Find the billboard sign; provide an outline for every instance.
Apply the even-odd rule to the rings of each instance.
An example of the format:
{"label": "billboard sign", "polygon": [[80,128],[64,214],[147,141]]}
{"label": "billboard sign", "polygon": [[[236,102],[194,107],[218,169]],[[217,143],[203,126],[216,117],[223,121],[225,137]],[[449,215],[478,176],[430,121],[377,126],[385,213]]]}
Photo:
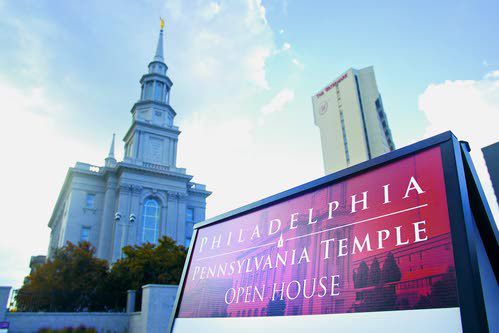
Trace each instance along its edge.
{"label": "billboard sign", "polygon": [[285,194],[197,227],[194,243],[190,251],[172,324],[172,331],[178,333],[202,330],[206,332],[256,332],[264,330],[275,332],[300,332],[307,328],[317,332],[330,332],[331,328],[365,330],[382,321],[385,332],[411,331],[410,327],[429,332],[463,332],[456,275],[455,252],[451,227],[442,149],[437,145],[332,181],[322,180],[290,195]]}

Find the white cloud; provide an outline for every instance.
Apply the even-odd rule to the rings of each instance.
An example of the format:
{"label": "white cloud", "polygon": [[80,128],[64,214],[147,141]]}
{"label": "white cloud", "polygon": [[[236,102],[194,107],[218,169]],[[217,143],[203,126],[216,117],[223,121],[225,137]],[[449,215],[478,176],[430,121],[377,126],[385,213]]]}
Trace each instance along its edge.
{"label": "white cloud", "polygon": [[262,5],[262,1],[260,0],[248,0],[247,2],[249,7],[248,14],[248,18],[252,18],[256,16],[257,16],[266,24],[267,24],[266,15],[266,10],[264,6]]}
{"label": "white cloud", "polygon": [[282,51],[287,51],[291,49],[291,45],[289,43],[285,42],[282,47]]}
{"label": "white cloud", "polygon": [[304,68],[304,66],[298,59],[294,58],[292,59],[292,63],[296,66],[301,70],[305,69]]}
{"label": "white cloud", "polygon": [[[316,146],[296,135],[297,126],[282,126],[287,120],[286,116],[280,117],[279,113],[275,114],[277,127],[270,125],[260,128],[258,118],[238,116],[236,107],[231,115],[224,111],[198,112],[180,125],[184,135],[179,143],[179,165],[188,167],[188,172],[195,175],[195,180],[204,182],[213,193],[208,199],[208,217],[217,215],[298,185],[322,175],[322,168],[319,142],[317,137]],[[285,131],[283,136],[271,136],[277,131]],[[307,125],[302,128],[308,130]]]}
{"label": "white cloud", "polygon": [[210,6],[211,10],[215,13],[219,13],[220,12],[221,6],[217,3],[211,3]]}
{"label": "white cloud", "polygon": [[210,20],[218,14],[220,13],[221,7],[219,3],[213,2],[209,4],[208,4],[205,9],[203,13],[206,19]]}
{"label": "white cloud", "polygon": [[244,63],[245,74],[248,79],[252,82],[256,84],[259,88],[269,89],[269,85],[266,79],[265,64],[266,59],[270,56],[270,52],[269,48],[263,47],[253,49],[248,56],[246,56]]}
{"label": "white cloud", "polygon": [[[176,46],[184,51],[178,63],[169,63],[171,70],[182,68],[173,81],[178,88],[173,93],[173,105],[182,116],[182,110],[195,110],[195,112],[181,118],[179,125],[182,131],[178,151],[178,165],[184,167],[195,176],[194,181],[205,183],[213,193],[208,199],[207,216],[212,216],[265,197],[306,181],[322,174],[318,133],[310,120],[310,126],[301,129],[312,133],[305,137],[316,140],[315,148],[297,135],[293,122],[282,110],[297,108],[292,104],[295,94],[290,88],[280,91],[262,109],[256,106],[264,104],[270,89],[266,71],[267,60],[279,53],[274,40],[275,35],[267,23],[260,1],[234,2],[229,6],[221,1],[222,10],[208,26],[199,26],[192,19],[192,15],[180,15],[173,29],[179,29],[178,34],[189,35],[191,30],[195,41]],[[212,37],[200,40],[198,36],[207,32]],[[192,68],[198,61],[204,64],[202,69]],[[189,88],[189,96],[178,96]],[[261,126],[264,117],[268,126]],[[304,113],[304,118],[310,117],[309,113]],[[286,121],[288,126],[282,126]]]}
{"label": "white cloud", "polygon": [[438,84],[431,84],[419,98],[419,109],[423,111],[429,123],[426,130],[426,136],[450,130],[460,139],[468,141],[471,146],[473,160],[496,220],[499,218],[499,210],[481,150],[484,146],[499,141],[498,125],[499,121],[499,78],[498,71],[493,71],[486,75],[484,80],[464,80],[448,81]]}
{"label": "white cloud", "polygon": [[261,109],[261,113],[264,115],[280,112],[284,109],[286,105],[292,101],[293,101],[295,95],[293,91],[287,88],[286,88],[277,93],[277,94],[268,104],[264,105]]}
{"label": "white cloud", "polygon": [[[171,71],[182,70],[176,77],[176,83],[188,85],[195,91],[208,91],[213,93],[212,97],[232,95],[239,95],[241,91],[248,91],[252,89],[269,89],[265,65],[268,58],[274,54],[276,48],[272,31],[266,21],[264,8],[258,0],[250,0],[246,2],[236,2],[220,1],[211,10],[212,13],[216,7],[217,14],[207,23],[206,13],[208,6],[189,2],[175,1],[166,2],[164,11],[168,14],[172,12],[172,23],[167,34],[167,61]],[[169,54],[168,43],[175,45]],[[251,86],[240,89],[247,84]]]}
{"label": "white cloud", "polygon": [[279,32],[279,34],[283,34],[284,33],[284,29],[280,29]]}
{"label": "white cloud", "polygon": [[80,142],[74,141],[59,129],[54,118],[65,108],[49,98],[42,87],[20,89],[0,78],[0,106],[2,121],[6,126],[0,132],[3,160],[0,164],[0,182],[4,189],[1,200],[6,208],[2,210],[2,218],[5,223],[0,223],[0,235],[4,235],[0,244],[0,272],[0,285],[16,283],[20,283],[28,271],[30,255],[45,254],[48,246],[49,232],[47,224],[68,167],[74,164],[77,159],[83,156],[94,157],[94,161],[99,161],[105,152]]}
{"label": "white cloud", "polygon": [[499,70],[495,70],[490,72],[485,75],[485,79],[498,79],[499,77]]}

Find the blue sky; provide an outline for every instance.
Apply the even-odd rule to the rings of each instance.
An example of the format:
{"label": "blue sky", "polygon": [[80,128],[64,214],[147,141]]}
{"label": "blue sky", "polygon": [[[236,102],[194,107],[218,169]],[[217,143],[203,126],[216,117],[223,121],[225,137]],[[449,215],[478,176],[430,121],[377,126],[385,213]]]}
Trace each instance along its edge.
{"label": "blue sky", "polygon": [[[2,202],[6,203],[0,235],[12,235],[0,244],[0,284],[19,285],[26,273],[30,255],[46,253],[49,234],[47,222],[68,168],[78,160],[101,165],[107,152],[112,134],[121,139],[130,125],[130,108],[139,96],[139,81],[154,53],[160,16],[166,19],[165,55],[169,75],[174,83],[171,102],[178,114],[175,122],[181,129],[178,164],[214,192],[207,203],[209,217],[321,176],[323,171],[318,129],[313,125],[311,96],[347,69],[373,65],[396,145],[400,147],[449,128],[471,143],[476,161],[490,198],[494,199],[479,148],[499,140],[499,22],[496,17],[499,7],[498,1],[420,1],[411,3],[398,1],[179,1],[0,1],[0,113],[6,128],[0,133],[5,161],[0,167],[0,180],[4,187]],[[118,156],[122,155],[122,145],[118,144]]]}

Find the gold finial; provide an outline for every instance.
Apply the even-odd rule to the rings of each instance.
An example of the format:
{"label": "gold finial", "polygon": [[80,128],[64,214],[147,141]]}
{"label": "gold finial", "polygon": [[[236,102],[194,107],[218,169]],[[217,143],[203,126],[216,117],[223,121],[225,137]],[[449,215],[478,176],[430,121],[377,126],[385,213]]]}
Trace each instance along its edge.
{"label": "gold finial", "polygon": [[160,16],[160,28],[163,30],[165,22]]}

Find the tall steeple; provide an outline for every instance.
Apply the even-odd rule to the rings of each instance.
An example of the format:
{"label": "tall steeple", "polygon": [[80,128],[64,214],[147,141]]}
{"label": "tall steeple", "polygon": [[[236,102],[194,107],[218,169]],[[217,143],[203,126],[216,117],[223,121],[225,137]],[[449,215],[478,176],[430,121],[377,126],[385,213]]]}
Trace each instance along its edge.
{"label": "tall steeple", "polygon": [[165,63],[164,60],[163,34],[164,28],[164,23],[163,19],[160,19],[160,31],[159,35],[155,54],[153,60],[149,65],[149,72],[150,74],[155,73],[162,75],[166,75],[166,72],[168,68]]}
{"label": "tall steeple", "polygon": [[163,35],[164,23],[163,19],[160,19],[160,33],[157,44],[156,53],[154,57],[154,61],[164,62],[163,53]]}
{"label": "tall steeple", "polygon": [[140,101],[152,101],[162,103],[169,104],[169,94],[172,84],[171,80],[167,76],[167,72],[168,66],[164,63],[163,40],[164,22],[161,18],[160,31],[155,54],[153,59],[148,66],[148,73],[143,76],[140,82],[142,87]]}
{"label": "tall steeple", "polygon": [[107,157],[105,160],[105,166],[108,167],[113,167],[116,165],[116,161],[114,153],[115,149],[115,134],[113,133],[112,141],[111,144],[108,156]]}
{"label": "tall steeple", "polygon": [[141,88],[140,99],[134,105],[131,111],[133,118],[132,125],[124,138],[125,144],[125,160],[129,162],[133,162],[140,165],[151,164],[169,167],[175,167],[176,161],[176,150],[179,132],[178,128],[174,124],[174,118],[177,114],[170,105],[170,91],[173,84],[167,74],[168,67],[164,61],[163,44],[164,22],[161,18],[159,36],[153,60],[148,65],[148,73],[144,74],[140,80]]}
{"label": "tall steeple", "polygon": [[108,158],[112,158],[114,159],[115,155],[114,157],[115,145],[115,133],[113,133],[112,141],[111,144],[108,156]]}

